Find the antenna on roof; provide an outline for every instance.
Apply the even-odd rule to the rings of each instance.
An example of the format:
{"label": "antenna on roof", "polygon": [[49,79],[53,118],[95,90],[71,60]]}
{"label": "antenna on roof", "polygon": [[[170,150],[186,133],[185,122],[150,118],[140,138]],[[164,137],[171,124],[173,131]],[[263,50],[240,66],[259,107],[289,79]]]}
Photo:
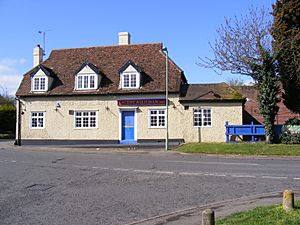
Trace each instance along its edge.
{"label": "antenna on roof", "polygon": [[48,28],[48,30],[38,31],[39,34],[42,34],[43,40],[43,56],[47,55],[46,54],[46,47],[45,43],[46,39],[45,41],[46,38],[45,35],[46,37],[46,32],[51,30],[49,30]]}

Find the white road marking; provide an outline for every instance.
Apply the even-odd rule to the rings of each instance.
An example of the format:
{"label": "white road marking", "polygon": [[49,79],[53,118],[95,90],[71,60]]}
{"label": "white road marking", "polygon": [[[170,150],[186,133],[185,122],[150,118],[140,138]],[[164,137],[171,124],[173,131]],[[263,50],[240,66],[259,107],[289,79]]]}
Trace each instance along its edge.
{"label": "white road marking", "polygon": [[155,173],[162,174],[174,174],[174,172],[168,171],[154,171]]}
{"label": "white road marking", "polygon": [[286,179],[289,177],[282,177],[268,176],[262,176],[262,178],[273,179]]}
{"label": "white road marking", "polygon": [[231,177],[240,178],[256,178],[256,176],[250,175],[230,175]]}
{"label": "white road marking", "polygon": [[14,160],[10,161],[13,163],[16,163],[16,161]]}
{"label": "white road marking", "polygon": [[178,174],[182,175],[193,176],[197,176],[204,175],[202,173],[198,173],[188,172],[181,172]]}
{"label": "white road marking", "polygon": [[[224,174],[212,173],[192,172],[176,172],[178,173],[171,171],[161,171],[137,169],[116,168],[111,168],[103,167],[92,166],[94,167],[89,167],[93,169],[107,170],[116,171],[130,172],[143,173],[149,173],[164,174],[168,174],[172,175],[175,174],[187,176],[209,176],[220,177],[224,177],[228,176],[236,178],[254,178],[273,179],[288,179],[288,177],[270,176],[261,176],[249,175],[243,174],[245,175],[235,174]],[[78,168],[90,168],[88,167],[89,166],[72,165],[72,167]],[[292,178],[289,178],[295,180],[300,180],[300,177],[296,177]],[[15,162],[17,161],[13,160],[10,162],[17,163]],[[3,160],[2,162],[7,162],[7,160]]]}
{"label": "white road marking", "polygon": [[105,167],[99,167],[99,169],[104,170],[109,170],[109,168]]}
{"label": "white road marking", "polygon": [[133,170],[133,172],[137,172],[146,173],[153,173],[155,171],[145,170]]}
{"label": "white road marking", "polygon": [[121,168],[114,168],[111,170],[118,171],[129,171],[129,169]]}
{"label": "white road marking", "polygon": [[237,163],[221,162],[207,162],[191,161],[165,161],[168,163],[177,163],[194,164],[201,164],[218,165],[240,165],[253,166],[257,166],[261,164],[253,163]]}

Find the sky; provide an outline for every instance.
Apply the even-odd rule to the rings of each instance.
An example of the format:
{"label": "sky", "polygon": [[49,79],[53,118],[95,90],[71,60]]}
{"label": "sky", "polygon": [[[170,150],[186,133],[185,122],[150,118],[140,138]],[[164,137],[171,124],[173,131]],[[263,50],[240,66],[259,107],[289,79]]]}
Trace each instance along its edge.
{"label": "sky", "polygon": [[275,0],[211,0],[207,1],[201,0],[119,0],[15,0],[0,0],[0,21],[1,27],[0,38],[0,91],[5,91],[9,94],[14,95],[21,81],[23,74],[32,68],[33,58],[32,54],[34,46],[38,44],[44,45],[42,35],[37,31],[45,31],[46,41],[46,58],[48,57],[52,49],[85,47],[92,46],[109,46],[118,44],[118,33],[126,31],[131,34],[131,44],[156,43],[161,41],[168,49],[169,55],[176,64],[184,71],[189,83],[210,83],[225,82],[233,78],[242,79],[246,82],[252,81],[249,77],[227,73],[220,75],[209,69],[202,68],[197,65],[198,57],[209,57],[213,54],[209,46],[209,42],[213,42],[216,37],[216,30],[224,21],[225,17],[230,18],[246,14],[250,6],[264,6],[270,9]]}

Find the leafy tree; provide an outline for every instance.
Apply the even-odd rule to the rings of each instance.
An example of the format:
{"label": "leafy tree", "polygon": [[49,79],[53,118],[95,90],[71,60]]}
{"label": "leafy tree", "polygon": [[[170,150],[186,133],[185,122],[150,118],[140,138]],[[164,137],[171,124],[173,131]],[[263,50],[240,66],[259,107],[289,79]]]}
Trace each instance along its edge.
{"label": "leafy tree", "polygon": [[284,104],[291,110],[296,113],[300,113],[300,0],[277,0],[276,4],[273,5],[273,9],[274,23],[272,27],[272,35],[274,39],[273,44],[275,54],[278,61],[279,70],[280,78],[284,91],[283,96],[284,100]]}
{"label": "leafy tree", "polygon": [[260,112],[263,116],[266,129],[267,142],[272,142],[274,137],[274,130],[273,128],[276,115],[278,111],[276,104],[278,101],[277,95],[278,91],[278,86],[275,61],[273,56],[272,45],[272,38],[269,31],[272,23],[270,14],[263,8],[250,8],[248,14],[239,18],[229,19],[225,18],[225,23],[217,29],[217,37],[213,44],[209,43],[214,54],[212,58],[200,58],[198,65],[207,68],[213,68],[216,72],[229,71],[235,74],[240,74],[250,76],[255,80],[258,91],[258,99],[260,108]]}

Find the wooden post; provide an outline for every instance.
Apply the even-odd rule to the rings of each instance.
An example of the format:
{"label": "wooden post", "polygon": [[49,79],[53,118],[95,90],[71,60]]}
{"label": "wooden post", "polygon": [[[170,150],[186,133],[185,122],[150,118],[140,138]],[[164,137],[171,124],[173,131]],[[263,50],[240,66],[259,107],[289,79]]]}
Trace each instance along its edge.
{"label": "wooden post", "polygon": [[202,225],[215,225],[215,215],[213,210],[211,209],[207,209],[203,211],[202,214]]}
{"label": "wooden post", "polygon": [[294,194],[292,190],[285,190],[283,193],[283,199],[282,203],[283,209],[287,212],[289,212],[293,210],[294,208]]}

